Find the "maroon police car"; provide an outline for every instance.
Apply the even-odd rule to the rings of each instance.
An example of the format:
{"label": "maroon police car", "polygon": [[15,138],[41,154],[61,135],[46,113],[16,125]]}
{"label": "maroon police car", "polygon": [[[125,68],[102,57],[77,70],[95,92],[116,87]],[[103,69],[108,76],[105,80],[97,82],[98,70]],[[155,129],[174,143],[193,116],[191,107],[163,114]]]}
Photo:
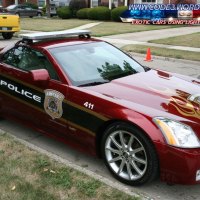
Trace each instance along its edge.
{"label": "maroon police car", "polygon": [[103,41],[91,38],[89,32],[84,30],[64,31],[59,32],[24,34],[21,40],[15,44],[4,48],[0,53],[0,116],[7,119],[17,121],[68,144],[77,149],[103,158],[105,164],[113,175],[122,182],[132,185],[139,185],[152,181],[159,176],[161,180],[169,183],[190,184],[200,184],[200,80],[181,75],[151,69],[143,66],[128,55],[110,44]]}

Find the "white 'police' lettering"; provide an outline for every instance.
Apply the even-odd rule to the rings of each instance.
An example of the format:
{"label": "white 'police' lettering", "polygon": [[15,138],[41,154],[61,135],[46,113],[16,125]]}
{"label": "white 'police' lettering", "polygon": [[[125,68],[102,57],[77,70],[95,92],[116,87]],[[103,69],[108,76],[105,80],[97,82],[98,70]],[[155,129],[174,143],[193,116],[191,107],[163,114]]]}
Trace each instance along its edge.
{"label": "white 'police' lettering", "polygon": [[34,99],[33,100],[38,102],[41,103],[41,97],[33,94],[30,92],[23,89],[20,89],[16,86],[12,84],[5,82],[7,81],[1,80],[0,81],[0,85],[3,86],[7,87],[8,89],[24,96],[30,99]]}

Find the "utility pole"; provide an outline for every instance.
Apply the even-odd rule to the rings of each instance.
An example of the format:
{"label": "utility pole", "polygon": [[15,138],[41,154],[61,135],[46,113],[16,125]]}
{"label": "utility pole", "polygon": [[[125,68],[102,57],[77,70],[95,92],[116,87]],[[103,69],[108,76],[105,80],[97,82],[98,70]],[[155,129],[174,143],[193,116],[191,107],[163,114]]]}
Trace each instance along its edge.
{"label": "utility pole", "polygon": [[128,0],[125,0],[124,2],[124,6],[127,6],[128,4]]}
{"label": "utility pole", "polygon": [[112,7],[112,0],[109,0],[109,8],[111,11]]}
{"label": "utility pole", "polygon": [[51,17],[50,12],[50,0],[46,0],[46,7],[47,17],[50,18]]}
{"label": "utility pole", "polygon": [[18,0],[15,0],[15,4],[18,5]]}

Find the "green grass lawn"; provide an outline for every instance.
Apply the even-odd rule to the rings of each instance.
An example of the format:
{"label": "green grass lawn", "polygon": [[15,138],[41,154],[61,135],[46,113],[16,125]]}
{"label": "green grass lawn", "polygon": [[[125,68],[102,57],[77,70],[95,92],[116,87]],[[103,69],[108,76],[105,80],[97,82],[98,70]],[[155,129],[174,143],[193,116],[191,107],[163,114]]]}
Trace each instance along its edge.
{"label": "green grass lawn", "polygon": [[152,43],[164,44],[180,46],[184,46],[200,48],[200,32],[196,33],[195,33],[181,36],[165,38],[165,39],[154,40],[148,41]]}
{"label": "green grass lawn", "polygon": [[47,18],[20,18],[20,23],[22,31],[23,30],[27,30],[44,31],[56,31],[68,29],[74,28],[76,27],[90,23],[94,22],[93,21],[87,20],[82,20],[72,19],[64,20],[56,18],[49,19]]}
{"label": "green grass lawn", "polygon": [[[21,29],[24,30],[48,31],[55,31],[69,29],[90,23],[98,22],[99,21],[84,20],[74,19],[70,19],[64,20],[56,18],[49,19],[45,18],[31,18],[33,19],[27,18],[21,18]],[[102,22],[102,23],[98,25],[91,28],[89,29],[92,31],[92,35],[97,36],[103,36],[116,34],[127,33],[145,31],[160,29],[164,29],[169,28],[176,27],[178,26],[168,26],[156,25],[158,26],[152,25],[131,25],[130,23],[114,22]]]}
{"label": "green grass lawn", "polygon": [[152,55],[168,57],[179,59],[183,59],[196,61],[200,61],[200,53],[198,52],[185,51],[181,50],[176,50],[164,48],[156,47],[152,46],[138,45],[127,45],[123,47],[122,50],[129,52],[134,52],[144,54],[146,54],[148,48],[150,47]]}
{"label": "green grass lawn", "polygon": [[107,199],[112,200],[139,200],[139,197],[130,196],[113,188],[78,171],[68,167],[63,164],[59,163],[36,151],[31,149],[20,143],[7,134],[1,131],[0,134],[0,199],[3,200],[81,200],[96,200],[94,199],[103,200]]}

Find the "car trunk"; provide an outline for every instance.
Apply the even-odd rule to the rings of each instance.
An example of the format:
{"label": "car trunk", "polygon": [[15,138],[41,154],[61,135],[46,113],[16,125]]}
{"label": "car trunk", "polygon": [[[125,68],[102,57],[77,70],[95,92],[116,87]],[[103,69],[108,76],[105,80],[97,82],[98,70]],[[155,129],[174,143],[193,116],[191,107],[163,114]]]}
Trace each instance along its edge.
{"label": "car trunk", "polygon": [[3,31],[11,31],[13,27],[18,27],[19,25],[19,16],[15,15],[1,14],[0,15],[0,30]]}

